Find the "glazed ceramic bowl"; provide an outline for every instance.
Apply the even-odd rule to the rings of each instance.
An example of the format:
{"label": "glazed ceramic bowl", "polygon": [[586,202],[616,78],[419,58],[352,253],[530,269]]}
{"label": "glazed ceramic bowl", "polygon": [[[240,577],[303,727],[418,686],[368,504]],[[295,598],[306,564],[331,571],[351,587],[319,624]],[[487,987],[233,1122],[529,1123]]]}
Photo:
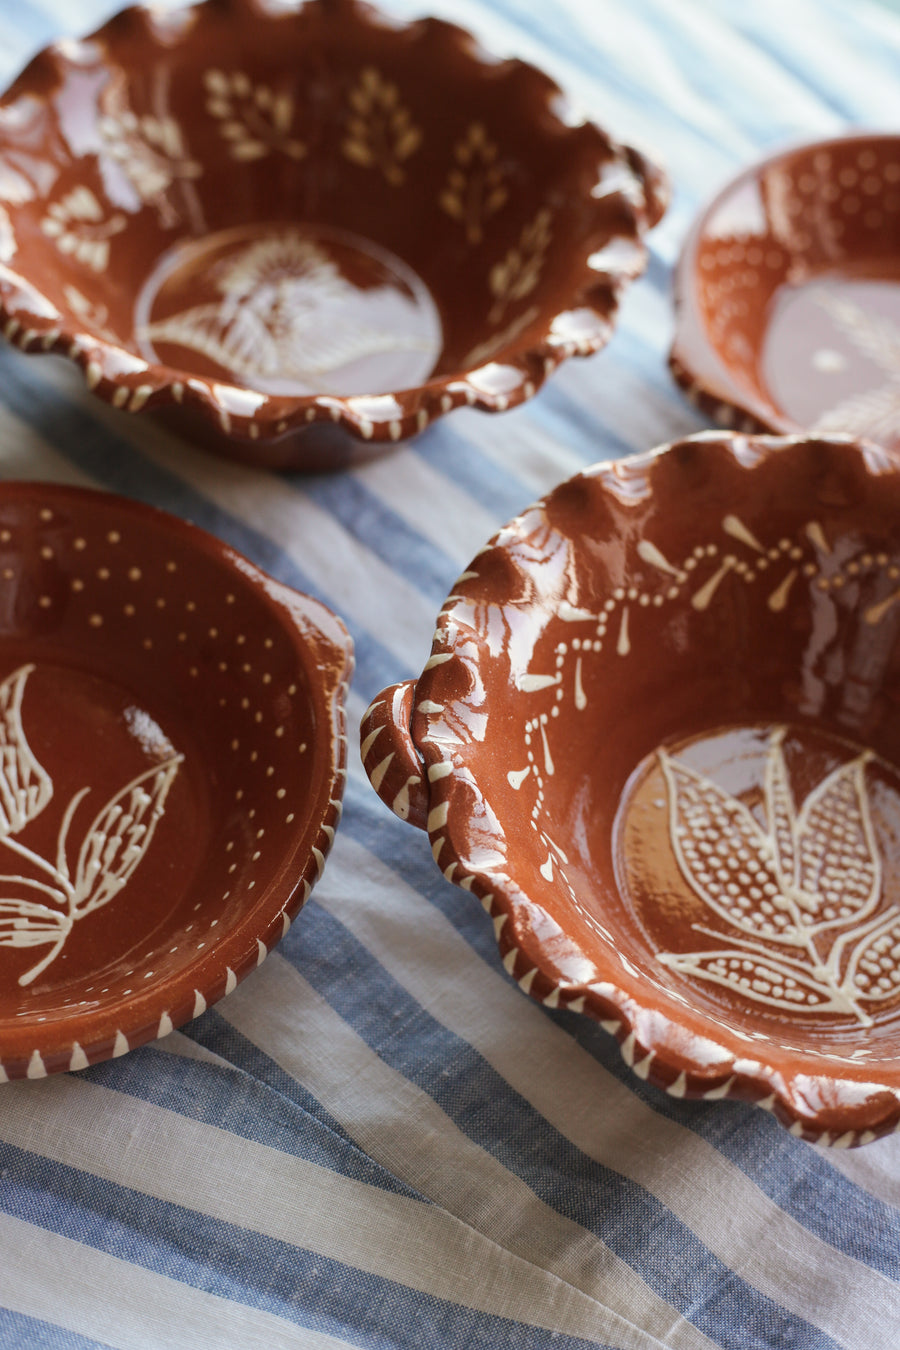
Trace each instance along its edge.
{"label": "glazed ceramic bowl", "polygon": [[276,466],[327,467],[341,462],[334,422],[364,447],[408,437],[456,406],[503,410],[530,396],[564,357],[597,351],[610,337],[621,290],[644,268],[644,232],[662,213],[666,194],[660,171],[592,124],[575,124],[555,85],[531,66],[486,57],[462,30],[433,19],[402,26],[351,0],[321,0],[274,6],[255,0],[214,0],[175,13],[129,8],[84,42],[61,42],[38,56],[0,102],[0,330],[24,350],[62,352],[78,362],[96,394],[128,412],[167,408],[184,431],[206,433],[225,453]]}
{"label": "glazed ceramic bowl", "polygon": [[670,360],[672,373],[693,400],[723,425],[751,431],[842,433],[868,437],[896,450],[900,439],[900,135],[854,135],[795,148],[748,169],[725,188],[699,217],[686,242],[676,273],[676,333]]}
{"label": "glazed ceramic bowl", "polygon": [[114,496],[47,484],[2,484],[0,492],[0,1081],[85,1067],[167,1033],[231,991],[282,937],[320,873],[337,823],[344,772],[343,696],[353,658],[344,628],[325,607],[271,579],[217,540],[170,516]]}
{"label": "glazed ceramic bowl", "polygon": [[549,1007],[584,1011],[613,1033],[634,1072],[677,1097],[739,1098],[771,1109],[796,1135],[846,1146],[869,1141],[900,1123],[900,469],[887,453],[846,438],[749,438],[708,433],[639,457],[593,467],[560,486],[500,531],[465,571],[440,612],[431,656],[421,676],[382,692],[363,719],[361,753],[372,784],[395,812],[427,830],[443,876],[477,895],[492,917],[504,965],[525,991]]}

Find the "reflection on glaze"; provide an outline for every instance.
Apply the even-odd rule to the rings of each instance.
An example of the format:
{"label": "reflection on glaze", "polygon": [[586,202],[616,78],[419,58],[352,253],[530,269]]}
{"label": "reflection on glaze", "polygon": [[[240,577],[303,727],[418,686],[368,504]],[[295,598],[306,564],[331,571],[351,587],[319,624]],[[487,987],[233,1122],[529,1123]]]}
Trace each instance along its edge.
{"label": "reflection on glaze", "polygon": [[28,745],[20,710],[27,679],[35,666],[25,664],[0,684],[0,844],[16,854],[38,876],[0,875],[0,884],[29,889],[39,899],[0,898],[0,946],[23,948],[50,946],[51,950],[18,979],[21,986],[29,984],[58,957],[75,923],[118,897],[147,852],[183,757],[177,753],[133,778],[110,799],[94,817],[83,838],[72,874],[67,854],[68,833],[79,805],[91,789],[86,787],[77,792],[67,806],[58,831],[55,858],[44,858],[17,838],[53,798],[53,782]]}
{"label": "reflection on glaze", "polygon": [[299,393],[327,389],[334,393],[376,393],[416,382],[429,374],[441,345],[440,323],[432,299],[418,278],[400,261],[370,242],[319,226],[312,230],[260,227],[221,232],[199,243],[176,246],[155,271],[138,302],[136,328],[149,360],[171,347],[190,351],[233,378],[268,392]]}
{"label": "reflection on glaze", "polygon": [[[869,436],[889,445],[900,437],[900,286],[894,281],[834,277],[824,277],[800,288],[782,288],[774,303],[764,355],[764,376],[775,400],[790,416],[824,434],[841,433]],[[802,379],[796,378],[804,363],[809,368]]]}

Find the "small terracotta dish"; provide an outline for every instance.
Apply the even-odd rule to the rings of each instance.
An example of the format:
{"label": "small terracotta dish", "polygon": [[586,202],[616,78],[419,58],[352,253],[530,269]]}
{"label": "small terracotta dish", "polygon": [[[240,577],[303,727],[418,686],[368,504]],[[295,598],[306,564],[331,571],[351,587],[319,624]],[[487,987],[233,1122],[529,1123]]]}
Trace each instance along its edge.
{"label": "small terracotta dish", "polygon": [[895,1129],[900,1121],[900,468],[885,451],[846,438],[750,438],[707,433],[639,457],[594,467],[560,486],[500,531],[464,572],[440,613],[431,656],[421,676],[384,691],[368,710],[362,726],[362,758],[375,789],[398,814],[427,829],[436,863],[448,879],[477,895],[493,919],[504,966],[526,991],[549,1007],[588,1012],[617,1037],[627,1065],[675,1097],[740,1098],[770,1109],[798,1136],[849,1147]]}
{"label": "small terracotta dish", "polygon": [[149,507],[106,494],[46,484],[5,483],[0,492],[0,1081],[82,1068],[167,1033],[231,991],[283,936],[320,873],[337,823],[344,772],[343,697],[353,658],[341,623],[319,603],[288,589],[204,532]]}
{"label": "small terracotta dish", "polygon": [[0,330],[26,351],[58,351],[77,361],[96,394],[126,411],[165,409],[192,435],[204,430],[221,451],[256,463],[307,468],[340,464],[333,423],[352,434],[359,450],[410,436],[455,406],[501,411],[529,398],[564,357],[595,352],[610,339],[620,293],[645,267],[644,234],[664,210],[666,190],[660,171],[594,125],[575,122],[552,81],[522,62],[492,60],[462,30],[431,18],[403,26],[352,0],[320,0],[276,6],[257,0],[213,0],[175,12],[129,8],[84,42],[60,42],[37,57],[0,101]]}
{"label": "small terracotta dish", "polygon": [[854,135],[793,149],[743,172],[706,208],[689,235],[676,272],[676,333],[669,364],[675,377],[695,402],[722,424],[746,431],[844,433],[873,439],[890,448],[900,448],[900,135]]}

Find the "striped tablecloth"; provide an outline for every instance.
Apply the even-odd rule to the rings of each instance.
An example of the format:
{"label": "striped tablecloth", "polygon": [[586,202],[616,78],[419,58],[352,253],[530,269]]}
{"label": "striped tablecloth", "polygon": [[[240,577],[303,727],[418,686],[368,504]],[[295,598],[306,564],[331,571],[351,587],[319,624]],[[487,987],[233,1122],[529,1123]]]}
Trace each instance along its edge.
{"label": "striped tablecloth", "polygon": [[[88,1071],[0,1089],[0,1346],[13,1347],[389,1348],[670,1347],[680,1350],[893,1350],[900,1341],[900,1136],[852,1152],[827,1152],[794,1139],[767,1114],[735,1103],[679,1104],[627,1074],[611,1037],[582,1019],[539,1008],[503,972],[486,915],[434,869],[426,837],[394,820],[371,791],[352,753],[343,824],[323,879],[288,938],[232,996],[165,1040]],[[501,523],[583,464],[648,448],[702,426],[667,377],[671,268],[692,214],[738,168],[778,145],[856,127],[897,126],[900,119],[900,17],[870,0],[754,0],[444,0],[432,7],[473,29],[490,48],[543,64],[602,125],[656,149],[676,184],[672,208],[653,238],[649,273],[629,294],[611,347],[594,359],[568,362],[534,401],[502,417],[459,411],[392,456],[342,477],[282,477],[220,462],[92,399],[67,364],[0,349],[0,474],[101,485],[193,518],[281,578],[323,599],[346,620],[356,644],[358,666],[350,698],[351,746],[362,710],[383,685],[422,670],[436,613],[460,569]],[[63,33],[85,33],[112,12],[111,0],[0,0],[0,77],[7,81],[36,49]],[[421,10],[423,0],[389,0],[401,17]]]}

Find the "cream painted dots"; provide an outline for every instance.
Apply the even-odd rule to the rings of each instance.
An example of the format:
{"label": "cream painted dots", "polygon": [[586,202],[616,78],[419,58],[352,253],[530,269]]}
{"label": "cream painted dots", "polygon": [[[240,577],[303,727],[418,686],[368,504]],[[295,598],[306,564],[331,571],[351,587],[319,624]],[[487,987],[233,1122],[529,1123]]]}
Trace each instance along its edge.
{"label": "cream painted dots", "polygon": [[554,774],[553,752],[547,735],[551,717],[558,717],[560,704],[570,697],[578,711],[588,706],[585,657],[602,651],[611,632],[610,650],[623,660],[632,651],[632,611],[661,607],[686,596],[694,610],[702,612],[713,606],[728,575],[740,576],[747,584],[767,585],[766,604],[772,614],[783,612],[797,577],[801,575],[821,594],[839,595],[849,583],[867,582],[876,589],[882,576],[890,588],[863,611],[864,622],[875,626],[900,602],[900,560],[883,552],[863,552],[838,562],[819,522],[807,522],[795,540],[784,536],[766,549],[736,516],[727,516],[722,523],[726,533],[752,551],[749,560],[734,554],[720,555],[716,542],[695,546],[680,564],[665,558],[654,544],[645,544],[639,555],[648,566],[642,581],[615,588],[596,614],[571,604],[564,618],[567,625],[593,625],[593,635],[580,635],[558,643],[554,650],[554,675],[534,671],[532,684],[526,676],[520,687],[525,694],[546,698],[548,689],[554,690],[550,710],[527,719],[523,729],[523,755],[526,767],[511,774],[510,783],[519,791],[527,782],[534,795],[531,817],[535,829],[543,811],[547,778]]}

